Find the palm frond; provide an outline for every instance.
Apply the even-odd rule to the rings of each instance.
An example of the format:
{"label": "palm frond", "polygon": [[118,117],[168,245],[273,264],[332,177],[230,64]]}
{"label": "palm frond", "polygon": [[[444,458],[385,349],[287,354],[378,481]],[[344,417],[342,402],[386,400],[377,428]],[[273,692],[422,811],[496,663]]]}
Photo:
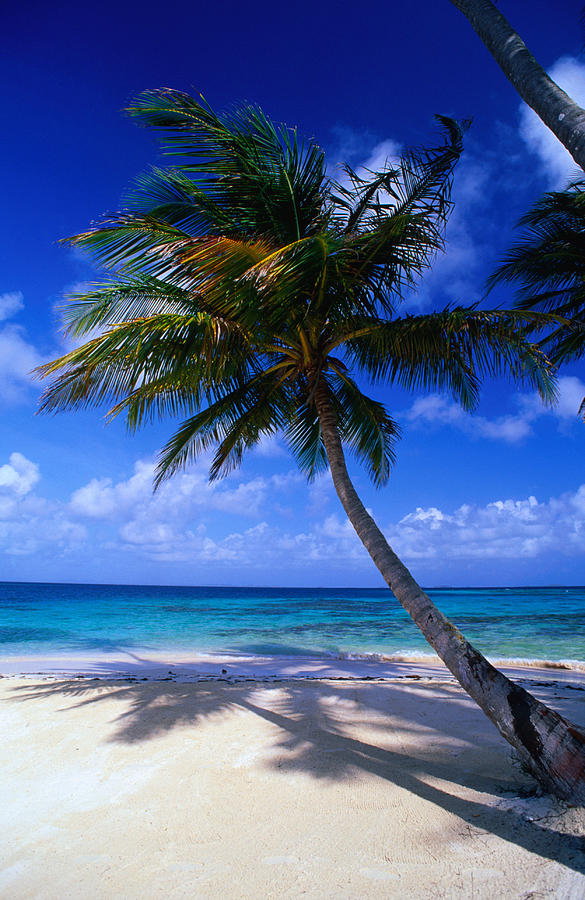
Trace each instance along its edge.
{"label": "palm frond", "polygon": [[518,223],[524,230],[523,239],[507,253],[502,263],[488,280],[488,291],[501,284],[515,282],[519,285],[517,292],[517,302],[521,309],[536,309],[553,313],[567,320],[564,326],[560,323],[550,332],[542,344],[555,362],[581,356],[585,351],[585,181],[578,181],[565,191],[546,193]]}
{"label": "palm frond", "polygon": [[259,235],[270,234],[283,241],[297,240],[319,227],[323,222],[325,170],[324,155],[313,141],[307,146],[298,140],[296,132],[284,127],[277,128],[258,107],[246,106],[223,116],[217,115],[202,98],[198,100],[184,93],[168,90],[144,92],[127,111],[147,126],[154,126],[163,130],[163,153],[184,155],[183,171],[195,177],[202,188],[216,201],[228,208],[242,231]]}
{"label": "palm frond", "polygon": [[[461,152],[465,125],[440,117],[446,136],[439,148],[411,151],[381,171],[358,173],[348,169],[349,185],[331,185],[325,174],[323,153],[314,141],[302,142],[294,129],[275,125],[254,105],[218,114],[203,99],[167,89],[143,93],[129,110],[130,115],[161,133],[164,152],[179,158],[171,168],[154,168],[137,179],[124,208],[70,240],[110,271],[106,280],[70,297],[63,315],[68,335],[91,337],[84,345],[39,368],[36,373],[53,379],[41,400],[41,410],[49,412],[105,404],[111,416],[124,416],[129,430],[165,416],[180,417],[183,422],[160,453],[156,485],[204,452],[212,451],[211,479],[228,473],[263,436],[282,431],[300,467],[310,479],[328,465],[315,400],[319,385],[326,384],[342,442],[357,456],[377,485],[389,477],[399,430],[381,403],[367,396],[355,381],[351,368],[374,381],[384,379],[407,388],[449,389],[468,410],[475,406],[482,377],[503,374],[535,385],[546,399],[553,395],[553,371],[541,348],[529,340],[546,322],[538,312],[492,312],[458,308],[428,315],[396,318],[397,303],[442,246],[444,225],[449,212],[452,170]],[[568,340],[565,318],[548,316],[545,327],[556,327],[560,340]],[[560,274],[546,289],[561,294],[567,287]]]}
{"label": "palm frond", "polygon": [[216,233],[233,236],[241,234],[240,224],[226,204],[221,202],[221,193],[216,199],[197,185],[195,181],[178,168],[162,169],[154,167],[149,171],[137,177],[132,188],[126,195],[126,201],[131,212],[137,215],[148,216],[165,223],[176,226],[191,236],[198,237],[212,230]]}
{"label": "palm frond", "polygon": [[462,138],[470,123],[466,121],[459,123],[447,117],[435,116],[443,129],[445,139],[442,145],[433,149],[414,149],[404,153],[400,159],[380,172],[366,170],[366,175],[360,175],[346,167],[352,186],[352,190],[333,184],[331,189],[335,202],[337,192],[340,197],[342,207],[353,206],[347,217],[345,230],[348,234],[357,229],[375,227],[389,215],[403,216],[423,213],[437,223],[444,221],[451,207],[450,194],[450,183],[453,169],[463,150]]}
{"label": "palm frond", "polygon": [[288,399],[276,377],[264,373],[245,380],[233,389],[225,392],[214,401],[184,422],[161,451],[155,477],[156,487],[204,451],[215,447],[216,451],[210,470],[211,480],[223,476],[240,463],[243,452],[256,444],[263,435],[271,435],[286,423]]}
{"label": "palm frond", "polygon": [[77,337],[123,320],[151,317],[159,313],[164,314],[197,310],[197,299],[186,291],[174,285],[146,276],[137,276],[133,278],[120,279],[114,282],[90,285],[86,290],[70,294],[62,305],[61,310],[65,333]]}
{"label": "palm frond", "polygon": [[306,403],[305,398],[300,397],[295,410],[284,430],[284,437],[300,469],[308,480],[312,481],[318,474],[326,470],[328,465],[326,453],[322,439],[320,423],[314,406]]}
{"label": "palm frond", "polygon": [[481,380],[486,377],[507,377],[521,381],[535,387],[545,401],[550,402],[555,398],[555,382],[554,369],[542,351],[525,336],[527,326],[532,327],[539,316],[515,311],[486,311],[473,308],[458,307],[426,315],[401,317],[392,322],[381,322],[348,339],[345,345],[351,361],[374,380],[385,380],[410,390],[449,390],[466,410],[472,410],[477,405]]}
{"label": "palm frond", "polygon": [[337,210],[335,221],[346,235],[348,252],[344,258],[346,279],[355,283],[370,281],[371,296],[384,312],[391,313],[405,286],[411,287],[443,246],[444,226],[452,206],[450,195],[453,169],[462,151],[462,137],[469,124],[438,116],[445,133],[444,144],[432,150],[411,150],[381,171],[367,171],[361,175],[346,167],[351,186],[332,185],[332,200]]}
{"label": "palm frond", "polygon": [[366,468],[374,484],[379,487],[386,483],[395,460],[394,446],[400,435],[400,429],[396,422],[389,416],[383,404],[365,395],[351,378],[345,374],[330,374],[327,378],[332,405],[337,412],[341,440],[354,452],[356,457]]}
{"label": "palm frond", "polygon": [[57,376],[41,398],[40,409],[47,412],[84,408],[92,405],[115,404],[116,411],[132,408],[133,397],[145,400],[156,383],[168,384],[169,379],[176,378],[178,394],[189,389],[192,396],[191,405],[197,405],[205,395],[251,369],[250,350],[247,335],[236,326],[205,314],[195,313],[189,316],[166,314],[119,324],[82,346],[35,370],[40,377]]}

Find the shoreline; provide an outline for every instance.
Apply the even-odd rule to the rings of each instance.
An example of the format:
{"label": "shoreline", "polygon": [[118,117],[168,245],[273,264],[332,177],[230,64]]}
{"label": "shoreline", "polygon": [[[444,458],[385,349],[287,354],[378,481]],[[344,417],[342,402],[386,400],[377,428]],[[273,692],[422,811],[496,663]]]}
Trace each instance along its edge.
{"label": "shoreline", "polygon": [[[400,654],[385,656],[377,654],[349,654],[341,656],[244,654],[226,651],[187,654],[173,651],[127,650],[121,648],[116,651],[76,654],[9,656],[0,659],[0,678],[56,678],[65,677],[106,680],[133,679],[144,681],[206,682],[215,680],[230,683],[245,681],[298,681],[355,680],[455,682],[454,678],[437,656],[432,654]],[[585,686],[585,663],[570,660],[554,661],[544,660],[496,659],[489,660],[513,680],[546,678]]]}

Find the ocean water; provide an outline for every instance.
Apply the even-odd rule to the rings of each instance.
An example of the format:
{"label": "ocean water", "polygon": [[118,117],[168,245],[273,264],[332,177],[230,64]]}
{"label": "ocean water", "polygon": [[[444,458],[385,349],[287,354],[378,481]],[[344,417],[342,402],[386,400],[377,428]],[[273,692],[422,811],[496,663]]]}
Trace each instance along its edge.
{"label": "ocean water", "polygon": [[[199,653],[221,651],[251,655],[345,657],[413,658],[433,652],[421,634],[387,589],[168,587],[57,584],[0,583],[0,657],[84,655],[107,651]],[[437,605],[485,655],[498,660],[535,660],[585,665],[585,587],[542,587],[538,588],[473,588],[428,590]]]}

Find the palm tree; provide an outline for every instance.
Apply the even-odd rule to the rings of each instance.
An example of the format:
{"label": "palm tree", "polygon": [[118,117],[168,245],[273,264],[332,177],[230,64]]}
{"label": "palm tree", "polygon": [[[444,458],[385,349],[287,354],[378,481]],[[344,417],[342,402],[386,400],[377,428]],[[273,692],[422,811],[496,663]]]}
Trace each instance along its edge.
{"label": "palm tree", "polygon": [[500,11],[490,0],[451,0],[452,4],[463,13],[523,100],[531,107],[565,147],[581,169],[585,169],[585,111],[554,82],[540,65]]}
{"label": "palm tree", "polygon": [[[518,225],[526,230],[523,239],[509,251],[504,260],[488,281],[489,290],[504,282],[519,282],[518,301],[521,309],[535,309],[555,314],[563,319],[540,342],[554,364],[568,361],[585,355],[585,181],[577,181],[564,191],[546,193],[520,220]],[[585,398],[578,412],[585,414]]]}
{"label": "palm tree", "polygon": [[164,152],[182,157],[180,167],[154,170],[140,179],[126,209],[71,240],[112,270],[109,281],[71,299],[64,314],[69,333],[78,336],[101,332],[81,347],[40,368],[43,375],[56,377],[42,399],[42,410],[55,411],[109,402],[111,415],[123,414],[131,430],[152,418],[170,415],[185,419],[160,453],[156,484],[209,448],[215,449],[209,477],[219,477],[241,462],[243,453],[265,436],[281,432],[308,478],[329,465],[342,506],[387,584],[444,662],[542,782],[561,796],[585,799],[585,736],[493,667],[440,612],[396,556],[355,492],[347,472],[343,444],[361,460],[378,486],[388,479],[399,429],[382,404],[365,393],[355,376],[415,388],[449,390],[466,409],[474,408],[482,375],[504,375],[529,382],[547,399],[554,390],[550,364],[517,325],[531,323],[535,314],[452,308],[426,315],[396,315],[396,304],[441,247],[453,168],[462,150],[462,130],[453,120],[440,119],[445,139],[436,149],[414,151],[380,171],[359,174],[346,166],[342,185],[327,178],[323,154],[313,142],[302,143],[293,130],[274,126],[258,109],[249,106],[220,117],[204,102],[170,90],[143,93],[128,111],[143,123],[165,130]]}

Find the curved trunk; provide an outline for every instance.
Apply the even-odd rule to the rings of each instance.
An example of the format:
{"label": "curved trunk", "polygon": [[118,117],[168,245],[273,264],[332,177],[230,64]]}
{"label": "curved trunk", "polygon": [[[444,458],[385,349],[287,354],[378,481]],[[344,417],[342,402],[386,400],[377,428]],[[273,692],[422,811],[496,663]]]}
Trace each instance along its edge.
{"label": "curved trunk", "polygon": [[446,618],[425,593],[390,547],[382,533],[359,499],[348,474],[334,413],[331,408],[327,387],[321,381],[314,395],[323,439],[336,491],[350,521],[390,589],[457,680],[519,754],[536,778],[554,794],[564,799],[585,802],[585,735],[563,717],[540,702],[524,689],[511,681],[485,659]]}
{"label": "curved trunk", "polygon": [[490,0],[451,0],[454,6],[463,13],[523,100],[531,107],[565,147],[579,166],[585,170],[585,111],[568,96],[548,75],[532,55],[520,37],[512,28],[506,19]]}

